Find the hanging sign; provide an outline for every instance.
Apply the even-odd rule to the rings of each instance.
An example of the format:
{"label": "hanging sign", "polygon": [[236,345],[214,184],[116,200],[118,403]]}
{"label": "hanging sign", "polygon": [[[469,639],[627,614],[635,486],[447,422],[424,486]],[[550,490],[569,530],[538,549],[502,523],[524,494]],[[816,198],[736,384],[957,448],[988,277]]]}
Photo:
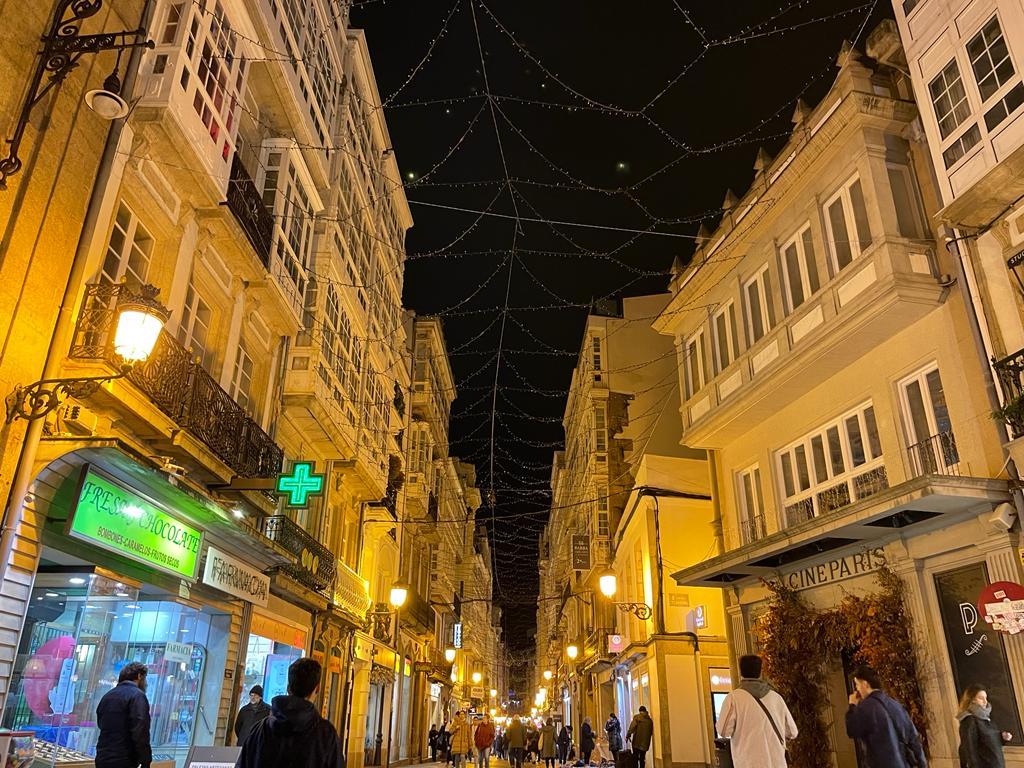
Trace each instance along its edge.
{"label": "hanging sign", "polygon": [[315,474],[315,464],[311,462],[300,461],[294,463],[290,473],[283,473],[278,476],[276,484],[276,493],[286,497],[285,502],[289,508],[307,508],[309,504],[309,497],[320,495],[324,492],[324,474]]}
{"label": "hanging sign", "polygon": [[461,622],[456,622],[453,626],[453,647],[460,650],[463,646],[463,627]]}
{"label": "hanging sign", "polygon": [[471,686],[471,698],[476,699],[480,699],[484,698],[484,688],[481,686]]}
{"label": "hanging sign", "polygon": [[147,564],[164,572],[190,580],[195,580],[203,535],[202,531],[183,522],[138,493],[86,465],[82,475],[77,499],[72,509],[67,532],[72,537]]}
{"label": "hanging sign", "polygon": [[626,646],[628,642],[624,636],[620,634],[609,634],[607,637],[607,652],[610,654],[617,654],[622,652]]}
{"label": "hanging sign", "polygon": [[1018,634],[1024,630],[1024,586],[1013,582],[1003,581],[998,581],[983,589],[978,599],[978,611],[986,623],[990,624],[994,630],[1006,632],[1012,635]]}
{"label": "hanging sign", "polygon": [[572,535],[571,542],[572,566],[573,570],[589,570],[591,567],[591,545],[590,538],[585,535]]}
{"label": "hanging sign", "polygon": [[267,607],[271,579],[254,568],[211,547],[207,548],[206,560],[202,578],[202,583],[259,606]]}

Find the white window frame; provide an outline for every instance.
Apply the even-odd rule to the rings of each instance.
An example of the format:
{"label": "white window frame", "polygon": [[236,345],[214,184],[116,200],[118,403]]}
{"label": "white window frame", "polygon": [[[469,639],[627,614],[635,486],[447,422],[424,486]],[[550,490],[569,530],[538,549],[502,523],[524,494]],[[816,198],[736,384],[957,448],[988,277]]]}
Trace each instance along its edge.
{"label": "white window frame", "polygon": [[[716,369],[719,374],[730,366],[739,356],[739,348],[737,336],[736,310],[734,301],[730,300],[720,306],[719,310],[712,315],[712,333],[714,340],[713,346]],[[719,328],[719,320],[723,320],[724,331]],[[725,349],[723,358],[723,345]]]}
{"label": "white window frame", "polygon": [[[816,256],[813,250],[813,234],[809,222],[799,228],[781,247],[779,251],[780,266],[786,302],[791,313],[809,301],[814,294],[820,289],[821,283]],[[787,261],[787,252],[791,247],[795,248],[800,281],[800,287],[803,294],[798,303],[794,296]],[[806,246],[805,233],[811,242],[812,252],[808,254]]]}
{"label": "white window frame", "polygon": [[[850,265],[874,242],[874,234],[871,230],[867,199],[864,193],[864,184],[859,174],[855,173],[842,184],[823,204],[822,210],[829,251],[835,273],[839,273],[849,265],[840,265],[836,248],[837,236],[833,230],[829,210],[837,201],[841,201],[846,229],[843,239],[849,244],[851,254]],[[868,230],[867,234],[870,239],[866,245],[862,246],[858,229],[856,214],[852,200],[851,190],[856,184],[860,185],[862,199],[864,203],[864,221]]]}
{"label": "white window frame", "polygon": [[[960,458],[956,443],[948,401],[946,397],[939,366],[934,361],[897,382],[901,414],[903,420],[911,471],[914,477],[924,474],[959,474]],[[919,434],[910,403],[908,388],[916,383],[920,391],[928,435]],[[942,391],[946,425],[940,423],[935,401],[928,385],[928,378],[932,373],[937,374]]]}
{"label": "white window frame", "polygon": [[[213,313],[212,307],[197,287],[194,273],[188,283],[180,314],[181,320],[178,326],[176,337],[183,347],[190,350],[207,372],[212,374],[213,355],[214,351],[211,336]],[[205,310],[206,320],[201,319],[202,310]],[[197,333],[197,327],[203,330]]]}
{"label": "white window frame", "polygon": [[[965,45],[965,52],[968,59],[982,109],[982,119],[988,132],[993,133],[1024,105],[1024,86],[1021,82],[1021,76],[1015,64],[1009,40],[997,13],[989,17],[967,41]],[[985,96],[982,92],[982,83],[987,77],[979,82],[975,64],[981,57],[972,58],[970,48],[971,43],[984,34],[987,27],[995,23],[1007,54],[989,72],[989,76],[999,76],[998,65],[1008,64],[1011,70],[1002,83],[997,84],[996,90]],[[992,63],[991,46],[986,45],[982,54]],[[995,114],[1000,107],[1002,115]]]}
{"label": "white window frame", "polygon": [[[692,398],[706,386],[708,382],[706,363],[706,336],[703,326],[689,337],[685,339],[683,348],[686,395],[687,399]],[[695,347],[696,353],[692,358],[690,353],[691,343]],[[694,369],[694,360],[697,364]]]}
{"label": "white window frame", "polygon": [[[130,206],[121,199],[113,219],[111,229],[99,278],[99,282],[118,283],[127,276],[142,285],[148,281],[148,273],[152,263],[156,239]],[[136,252],[143,258],[145,267],[141,274],[131,267],[131,258]],[[122,237],[121,253],[115,249],[113,243],[115,232],[120,232]],[[114,274],[110,274],[106,268],[112,256],[116,259],[117,265]],[[122,212],[127,215],[127,222],[122,224],[121,217]]]}
{"label": "white window frame", "polygon": [[253,389],[253,380],[255,372],[255,364],[248,352],[244,342],[240,339],[236,352],[233,365],[230,389],[230,395],[243,409],[251,413],[256,411]]}
{"label": "white window frame", "polygon": [[765,523],[765,505],[759,464],[755,464],[741,471],[736,473],[737,510],[741,544],[745,545],[762,538],[766,534]]}
{"label": "white window frame", "polygon": [[[748,341],[749,345],[753,345],[770,332],[774,325],[774,314],[771,303],[772,299],[769,265],[765,264],[750,278],[743,284],[743,301],[745,309],[745,321]],[[759,304],[756,314],[750,302],[750,291],[751,287],[755,289]],[[757,334],[754,326],[755,314],[760,321],[762,329],[761,333]]]}

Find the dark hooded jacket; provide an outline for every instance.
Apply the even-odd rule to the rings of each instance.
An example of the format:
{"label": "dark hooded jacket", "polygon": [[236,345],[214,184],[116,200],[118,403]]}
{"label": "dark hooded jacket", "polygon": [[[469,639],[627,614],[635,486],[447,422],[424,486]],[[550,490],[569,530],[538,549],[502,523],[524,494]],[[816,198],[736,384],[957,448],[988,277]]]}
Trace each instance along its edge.
{"label": "dark hooded jacket", "polygon": [[150,745],[150,706],[145,694],[134,682],[126,681],[120,683],[102,697],[97,707],[97,723],[99,730],[95,761],[97,768],[136,768],[140,765],[149,768],[152,761],[152,753]]}
{"label": "dark hooded jacket", "polygon": [[344,764],[335,728],[320,716],[315,706],[308,700],[291,695],[273,697],[270,716],[256,726],[242,747],[236,768],[343,768]]}
{"label": "dark hooded jacket", "polygon": [[908,768],[908,762],[905,757],[906,751],[912,753],[920,768],[927,768],[927,762],[918,732],[905,709],[896,701],[879,690],[875,690],[859,704],[850,706],[846,716],[846,725],[848,736],[861,742],[869,768]]}
{"label": "dark hooded jacket", "polygon": [[269,716],[271,712],[270,706],[261,699],[256,703],[248,703],[239,710],[234,725],[237,746],[243,745],[252,729]]}

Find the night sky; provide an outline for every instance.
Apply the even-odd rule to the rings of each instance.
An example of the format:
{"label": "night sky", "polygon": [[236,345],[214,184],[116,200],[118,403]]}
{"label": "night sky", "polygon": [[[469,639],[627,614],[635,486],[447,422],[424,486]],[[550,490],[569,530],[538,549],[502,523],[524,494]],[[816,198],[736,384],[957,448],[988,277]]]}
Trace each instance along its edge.
{"label": "night sky", "polygon": [[[415,224],[409,234],[404,303],[421,314],[439,314],[444,322],[458,393],[452,416],[452,454],[475,464],[485,503],[478,518],[488,523],[494,548],[496,601],[504,608],[506,641],[517,656],[527,656],[536,612],[538,536],[551,507],[548,491],[552,453],[562,445],[561,418],[588,308],[593,300],[664,291],[674,257],[689,257],[700,222],[714,229],[727,188],[741,196],[750,184],[759,146],[773,156],[788,138],[796,98],[815,104],[834,79],[836,57],[843,39],[862,41],[878,21],[893,14],[888,0],[636,0],[631,3],[589,0],[355,0],[351,26],[365,28],[395,150],[405,178]],[[486,501],[491,486],[497,499],[493,509]]]}

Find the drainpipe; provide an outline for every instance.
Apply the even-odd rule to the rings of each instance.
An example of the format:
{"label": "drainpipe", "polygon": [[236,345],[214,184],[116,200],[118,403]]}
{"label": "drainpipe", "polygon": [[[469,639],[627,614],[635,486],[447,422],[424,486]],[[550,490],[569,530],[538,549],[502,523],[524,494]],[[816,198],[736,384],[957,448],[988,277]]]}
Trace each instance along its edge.
{"label": "drainpipe", "polygon": [[[72,315],[80,287],[84,281],[89,249],[100,223],[99,214],[105,192],[111,178],[118,147],[126,122],[126,118],[115,122],[110,126],[92,188],[75,253],[73,258],[40,378],[45,379],[57,378],[74,326]],[[43,431],[45,419],[38,419],[29,422],[3,517],[2,533],[0,537],[0,584],[4,583],[12,554],[17,530],[22,522],[22,509],[32,481],[34,465]],[[131,49],[122,89],[122,97],[130,104],[134,94],[134,87],[144,50],[141,46]],[[155,8],[155,0],[146,0],[139,23],[139,29],[148,30]]]}
{"label": "drainpipe", "polygon": [[724,530],[721,505],[717,484],[718,470],[717,453],[713,450],[707,451],[709,470],[712,492],[711,496],[713,513],[713,526],[717,554],[721,554],[725,552],[724,541]]}

